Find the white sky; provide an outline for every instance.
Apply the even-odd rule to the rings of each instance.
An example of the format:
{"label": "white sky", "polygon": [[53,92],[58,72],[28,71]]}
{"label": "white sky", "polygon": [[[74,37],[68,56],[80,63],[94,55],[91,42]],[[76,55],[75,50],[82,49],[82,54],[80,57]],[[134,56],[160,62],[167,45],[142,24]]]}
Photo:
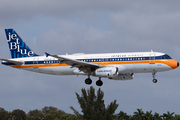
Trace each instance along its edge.
{"label": "white sky", "polygon": [[[169,1],[167,0],[153,0],[149,1],[139,0],[124,0],[93,0],[89,1],[79,0],[33,0],[29,1],[19,0],[14,1],[8,0],[1,0],[0,5],[0,58],[10,58],[10,54],[6,40],[4,30],[6,28],[14,28],[21,37],[28,45],[32,49],[38,54],[44,55],[44,52],[48,52],[54,54],[91,53],[130,52],[154,51],[166,53],[178,61],[180,60],[180,46],[180,6],[179,8],[180,1],[176,0]],[[90,88],[84,82],[85,76],[55,76],[36,73],[15,69],[0,64],[0,92],[0,107],[2,107],[9,111],[16,109],[21,109],[28,113],[29,110],[40,109],[46,106],[54,106],[68,113],[74,113],[68,106],[73,106],[80,111],[80,108],[76,98],[75,92],[81,93],[81,88]],[[161,114],[168,111],[180,114],[180,110],[178,107],[180,99],[180,88],[179,69],[174,70],[162,73],[157,73],[158,84],[152,83],[152,74],[135,74],[135,79],[128,81],[116,81],[105,79],[103,79],[104,84],[101,88],[105,94],[104,101],[105,99],[106,107],[112,100],[116,99],[119,106],[115,113],[119,113],[121,109],[131,115],[137,108],[141,108],[145,111],[150,111],[157,112]],[[93,85],[97,91],[98,87],[94,84],[98,78],[92,77],[93,81]]]}

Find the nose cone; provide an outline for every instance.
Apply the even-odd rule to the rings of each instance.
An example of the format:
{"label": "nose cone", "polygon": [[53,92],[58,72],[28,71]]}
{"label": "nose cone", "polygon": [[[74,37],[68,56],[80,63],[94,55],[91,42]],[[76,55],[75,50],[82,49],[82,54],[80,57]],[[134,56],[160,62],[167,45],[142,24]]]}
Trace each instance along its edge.
{"label": "nose cone", "polygon": [[169,61],[168,65],[173,69],[175,69],[180,65],[178,64],[180,63],[175,60],[169,60],[168,63]]}
{"label": "nose cone", "polygon": [[177,62],[177,67],[179,67],[179,62]]}
{"label": "nose cone", "polygon": [[174,65],[174,69],[179,67],[179,62],[176,61],[176,64]]}

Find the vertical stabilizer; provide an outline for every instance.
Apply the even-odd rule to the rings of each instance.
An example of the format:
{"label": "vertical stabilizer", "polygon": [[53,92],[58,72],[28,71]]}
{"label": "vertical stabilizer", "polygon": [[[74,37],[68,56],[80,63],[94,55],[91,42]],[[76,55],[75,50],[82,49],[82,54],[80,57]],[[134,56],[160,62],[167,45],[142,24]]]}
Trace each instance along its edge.
{"label": "vertical stabilizer", "polygon": [[33,52],[20,37],[14,30],[15,29],[5,29],[5,33],[7,38],[7,40],[9,47],[12,59],[13,58],[19,58],[28,57],[39,56]]}

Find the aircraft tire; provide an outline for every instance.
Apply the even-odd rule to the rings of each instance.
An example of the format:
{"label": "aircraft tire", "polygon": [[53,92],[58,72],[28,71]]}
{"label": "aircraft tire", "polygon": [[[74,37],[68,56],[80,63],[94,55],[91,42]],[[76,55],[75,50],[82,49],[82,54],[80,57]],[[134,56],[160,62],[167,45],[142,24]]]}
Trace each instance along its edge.
{"label": "aircraft tire", "polygon": [[102,86],[103,84],[104,83],[100,80],[97,80],[96,83],[97,86]]}
{"label": "aircraft tire", "polygon": [[92,80],[89,78],[88,77],[85,81],[86,84],[89,85],[92,83]]}
{"label": "aircraft tire", "polygon": [[157,83],[157,79],[153,79],[153,83]]}

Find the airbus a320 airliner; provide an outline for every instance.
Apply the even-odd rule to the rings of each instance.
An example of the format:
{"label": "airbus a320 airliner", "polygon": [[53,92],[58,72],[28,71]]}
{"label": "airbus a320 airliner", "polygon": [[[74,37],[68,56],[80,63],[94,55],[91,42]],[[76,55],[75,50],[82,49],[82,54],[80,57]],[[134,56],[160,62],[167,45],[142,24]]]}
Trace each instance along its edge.
{"label": "airbus a320 airliner", "polygon": [[92,83],[90,76],[95,76],[100,78],[96,82],[97,87],[103,85],[101,78],[106,78],[114,80],[130,80],[134,78],[134,73],[152,73],[153,78],[153,82],[156,83],[158,79],[155,79],[155,73],[159,72],[171,70],[177,68],[180,64],[175,60],[174,60],[168,55],[164,53],[156,52],[150,51],[152,52],[140,52],[124,53],[92,54],[88,54],[80,53],[69,55],[68,54],[64,55],[54,55],[47,53],[43,56],[38,55],[28,47],[25,43],[16,32],[12,29],[5,29],[5,32],[11,55],[12,59],[1,59],[3,64],[11,67],[40,73],[56,75],[86,75],[87,77],[85,83],[89,85]]}

